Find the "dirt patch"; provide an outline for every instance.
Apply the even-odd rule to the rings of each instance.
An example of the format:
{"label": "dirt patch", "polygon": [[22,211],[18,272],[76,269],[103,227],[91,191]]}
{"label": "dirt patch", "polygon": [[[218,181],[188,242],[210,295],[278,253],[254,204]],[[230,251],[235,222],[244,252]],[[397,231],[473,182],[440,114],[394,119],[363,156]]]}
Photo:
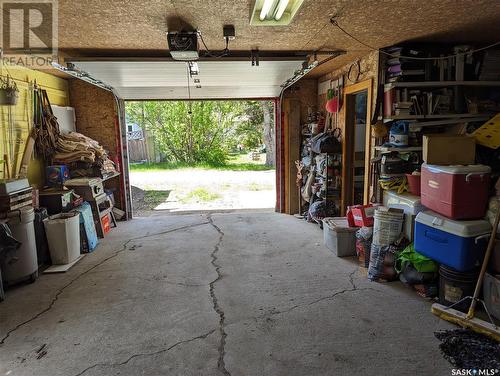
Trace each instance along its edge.
{"label": "dirt patch", "polygon": [[131,186],[131,190],[133,202],[133,211],[136,216],[145,216],[149,214],[160,204],[167,200],[172,190],[144,190],[140,188],[135,186]]}

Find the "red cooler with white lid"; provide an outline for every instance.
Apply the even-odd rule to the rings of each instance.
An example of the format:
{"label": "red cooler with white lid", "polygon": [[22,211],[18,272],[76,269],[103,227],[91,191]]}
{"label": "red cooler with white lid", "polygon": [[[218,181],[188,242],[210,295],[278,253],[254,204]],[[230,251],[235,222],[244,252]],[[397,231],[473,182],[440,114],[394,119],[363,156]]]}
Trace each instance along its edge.
{"label": "red cooler with white lid", "polygon": [[486,212],[488,201],[488,193],[491,169],[489,166],[481,165],[471,165],[465,166],[461,165],[449,166],[428,165],[424,163],[421,169],[421,203],[426,207],[436,212],[452,219],[476,219],[483,218]]}

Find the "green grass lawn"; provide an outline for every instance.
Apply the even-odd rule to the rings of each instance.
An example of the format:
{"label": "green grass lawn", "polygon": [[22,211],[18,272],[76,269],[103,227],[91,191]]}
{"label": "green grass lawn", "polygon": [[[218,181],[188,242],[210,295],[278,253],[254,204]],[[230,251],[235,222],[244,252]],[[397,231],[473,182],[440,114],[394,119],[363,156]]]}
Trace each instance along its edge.
{"label": "green grass lawn", "polygon": [[156,171],[163,170],[186,169],[199,168],[197,169],[216,170],[239,171],[262,171],[273,170],[276,168],[265,165],[265,154],[260,154],[260,160],[256,161],[250,159],[247,153],[243,154],[237,154],[231,155],[227,163],[221,166],[213,166],[201,163],[194,165],[190,165],[186,163],[176,162],[145,163],[141,164],[130,164],[130,171]]}

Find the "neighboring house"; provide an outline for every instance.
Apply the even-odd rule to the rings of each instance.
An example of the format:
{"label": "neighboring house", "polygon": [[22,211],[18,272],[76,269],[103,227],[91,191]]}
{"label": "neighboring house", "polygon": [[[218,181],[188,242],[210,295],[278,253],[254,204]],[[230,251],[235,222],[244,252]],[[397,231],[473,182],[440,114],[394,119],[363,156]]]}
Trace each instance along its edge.
{"label": "neighboring house", "polygon": [[136,123],[130,122],[127,120],[126,124],[127,126],[127,135],[129,140],[144,140],[144,133],[141,127]]}

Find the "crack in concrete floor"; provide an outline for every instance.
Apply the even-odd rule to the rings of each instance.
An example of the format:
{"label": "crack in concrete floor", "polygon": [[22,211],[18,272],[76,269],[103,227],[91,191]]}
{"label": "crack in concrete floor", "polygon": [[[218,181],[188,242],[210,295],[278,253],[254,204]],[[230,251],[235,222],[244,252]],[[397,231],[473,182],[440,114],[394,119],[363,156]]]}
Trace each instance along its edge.
{"label": "crack in concrete floor", "polygon": [[196,336],[188,339],[179,341],[170,346],[169,347],[152,352],[144,353],[136,353],[130,356],[124,361],[117,363],[97,363],[93,365],[86,368],[74,376],[80,376],[84,374],[92,369],[99,367],[115,367],[122,366],[128,363],[133,359],[139,357],[145,357],[154,356],[160,354],[165,353],[171,350],[180,345],[198,340],[207,338],[210,335],[214,333],[217,329],[213,329],[201,335]]}
{"label": "crack in concrete floor", "polygon": [[59,289],[57,291],[53,298],[47,307],[30,318],[18,324],[8,331],[0,341],[0,346],[4,344],[7,339],[17,330],[35,320],[51,310],[61,294],[76,281],[82,277],[111,259],[117,256],[121,253],[125,251],[130,243],[142,239],[153,236],[157,236],[204,225],[211,223],[209,222],[202,222],[164,231],[157,233],[143,235],[129,239],[124,243],[120,249],[83,272],[79,274]]}
{"label": "crack in concrete floor", "polygon": [[218,260],[217,255],[225,233],[215,224],[211,215],[210,214],[206,217],[212,226],[219,234],[219,239],[211,254],[211,263],[217,273],[217,277],[209,284],[210,290],[210,295],[212,299],[214,309],[219,316],[219,323],[220,341],[218,349],[219,355],[218,364],[218,369],[223,375],[230,376],[231,374],[226,367],[224,358],[225,356],[225,347],[227,334],[225,331],[225,314],[218,301],[215,291],[215,284],[222,279],[221,266],[217,262]]}

